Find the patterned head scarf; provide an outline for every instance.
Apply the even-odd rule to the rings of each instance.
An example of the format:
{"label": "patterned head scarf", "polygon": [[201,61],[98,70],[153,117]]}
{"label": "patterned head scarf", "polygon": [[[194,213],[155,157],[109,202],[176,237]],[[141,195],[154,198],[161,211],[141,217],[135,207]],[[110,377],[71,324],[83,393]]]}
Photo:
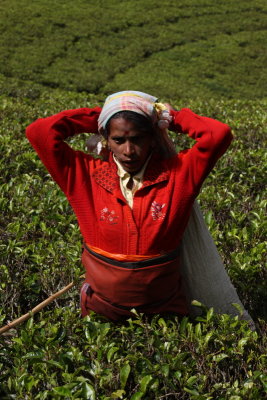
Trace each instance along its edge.
{"label": "patterned head scarf", "polygon": [[107,145],[106,140],[104,140],[106,126],[111,117],[117,113],[123,111],[131,111],[142,115],[152,120],[152,122],[155,127],[155,134],[154,138],[164,158],[168,158],[177,153],[176,152],[174,146],[169,136],[167,130],[172,119],[167,108],[164,104],[158,102],[157,98],[151,95],[137,91],[121,91],[108,96],[104,104],[98,120],[98,125],[99,135],[93,135],[87,142],[88,151],[95,152],[105,158],[107,154]]}
{"label": "patterned head scarf", "polygon": [[142,115],[146,117],[151,118],[154,124],[157,120],[157,112],[155,106],[156,101],[157,103],[157,98],[148,94],[142,92],[136,91],[122,91],[111,95],[107,97],[99,117],[98,124],[99,130],[105,129],[108,121],[112,116],[118,112],[123,111],[132,111]]}

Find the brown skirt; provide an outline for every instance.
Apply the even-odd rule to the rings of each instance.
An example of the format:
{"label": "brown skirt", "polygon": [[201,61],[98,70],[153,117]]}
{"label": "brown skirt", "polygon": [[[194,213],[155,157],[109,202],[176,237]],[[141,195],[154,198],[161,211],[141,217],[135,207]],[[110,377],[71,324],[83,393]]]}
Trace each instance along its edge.
{"label": "brown skirt", "polygon": [[147,314],[168,313],[173,313],[181,315],[188,315],[188,308],[182,285],[179,269],[179,259],[177,250],[165,255],[144,261],[134,262],[122,262],[113,260],[93,252],[85,246],[82,258],[82,262],[86,271],[86,278],[81,290],[81,300],[82,316],[87,315],[92,310],[112,320],[118,320],[123,318],[132,316],[131,309],[134,308],[139,312]]}

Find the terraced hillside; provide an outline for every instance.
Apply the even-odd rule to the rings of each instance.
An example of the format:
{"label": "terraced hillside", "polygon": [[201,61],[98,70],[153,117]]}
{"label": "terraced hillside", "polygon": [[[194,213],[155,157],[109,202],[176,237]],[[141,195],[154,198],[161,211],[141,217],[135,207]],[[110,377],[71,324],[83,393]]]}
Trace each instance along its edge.
{"label": "terraced hillside", "polygon": [[249,1],[189,0],[170,1],[148,0],[111,0],[107,1],[77,0],[46,1],[42,0],[31,2],[27,0],[2,0],[0,6],[0,71],[4,76],[37,82],[50,87],[55,87],[98,94],[104,94],[124,88],[147,91],[165,98],[219,97],[252,99],[266,97],[266,2],[262,0]]}

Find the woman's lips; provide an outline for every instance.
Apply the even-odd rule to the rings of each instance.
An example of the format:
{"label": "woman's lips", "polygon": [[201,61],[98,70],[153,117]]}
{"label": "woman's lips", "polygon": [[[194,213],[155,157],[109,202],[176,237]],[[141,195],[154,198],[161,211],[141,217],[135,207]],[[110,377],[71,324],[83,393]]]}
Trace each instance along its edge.
{"label": "woman's lips", "polygon": [[123,161],[121,162],[122,164],[131,166],[132,165],[136,165],[138,162],[138,160],[129,160],[127,161]]}
{"label": "woman's lips", "polygon": [[133,171],[139,170],[140,166],[140,162],[137,160],[133,160],[129,161],[125,161],[121,162],[121,165],[126,169],[124,170]]}

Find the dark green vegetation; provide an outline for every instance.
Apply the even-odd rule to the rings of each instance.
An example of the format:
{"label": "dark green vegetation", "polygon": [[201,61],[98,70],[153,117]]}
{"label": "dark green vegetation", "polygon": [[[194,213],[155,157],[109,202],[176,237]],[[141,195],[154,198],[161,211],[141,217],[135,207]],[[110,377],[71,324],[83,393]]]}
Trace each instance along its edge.
{"label": "dark green vegetation", "polygon": [[[162,399],[223,400],[264,399],[266,392],[266,296],[265,243],[266,231],[266,99],[264,63],[264,1],[256,1],[165,1],[58,1],[28,1],[2,0],[0,6],[0,73],[0,238],[0,326],[24,313],[72,280],[76,280],[83,271],[80,262],[81,237],[73,214],[64,197],[49,176],[24,136],[25,127],[35,119],[69,108],[99,105],[110,91],[129,88],[149,91],[178,107],[191,107],[195,112],[222,120],[232,126],[236,140],[205,183],[199,199],[211,232],[222,255],[227,269],[243,303],[255,320],[257,331],[253,333],[245,323],[225,315],[219,316],[207,309],[197,321],[155,318],[149,321],[139,315],[122,325],[115,325],[96,315],[83,320],[79,318],[79,285],[19,328],[0,337],[0,399],[7,399]],[[85,136],[81,135],[72,142],[75,147],[84,148]],[[177,145],[183,147],[187,142],[179,135]]]}
{"label": "dark green vegetation", "polygon": [[174,319],[165,320],[156,316],[150,323],[139,317],[133,318],[124,325],[115,325],[94,316],[81,321],[73,308],[62,308],[39,316],[38,321],[30,320],[20,331],[20,336],[12,339],[12,347],[1,349],[1,358],[5,363],[6,369],[2,376],[2,399],[87,399],[96,400],[127,399],[131,400],[146,399],[229,399],[233,400],[254,399],[263,399],[266,382],[264,371],[264,358],[262,354],[266,345],[256,332],[249,331],[245,326],[225,315],[219,318],[213,316],[211,311],[204,316],[201,321],[193,324],[184,318],[180,324]]}
{"label": "dark green vegetation", "polygon": [[28,0],[2,0],[0,6],[1,21],[0,30],[0,72],[7,76],[36,81],[46,86],[104,94],[124,88],[146,91],[170,98],[191,98],[195,96],[216,97],[220,96],[244,98],[260,98],[265,96],[267,76],[265,67],[267,63],[266,48],[266,2],[262,0],[221,1],[203,0],[162,0],[107,0],[58,0],[55,5],[54,0],[40,0],[32,2]]}

